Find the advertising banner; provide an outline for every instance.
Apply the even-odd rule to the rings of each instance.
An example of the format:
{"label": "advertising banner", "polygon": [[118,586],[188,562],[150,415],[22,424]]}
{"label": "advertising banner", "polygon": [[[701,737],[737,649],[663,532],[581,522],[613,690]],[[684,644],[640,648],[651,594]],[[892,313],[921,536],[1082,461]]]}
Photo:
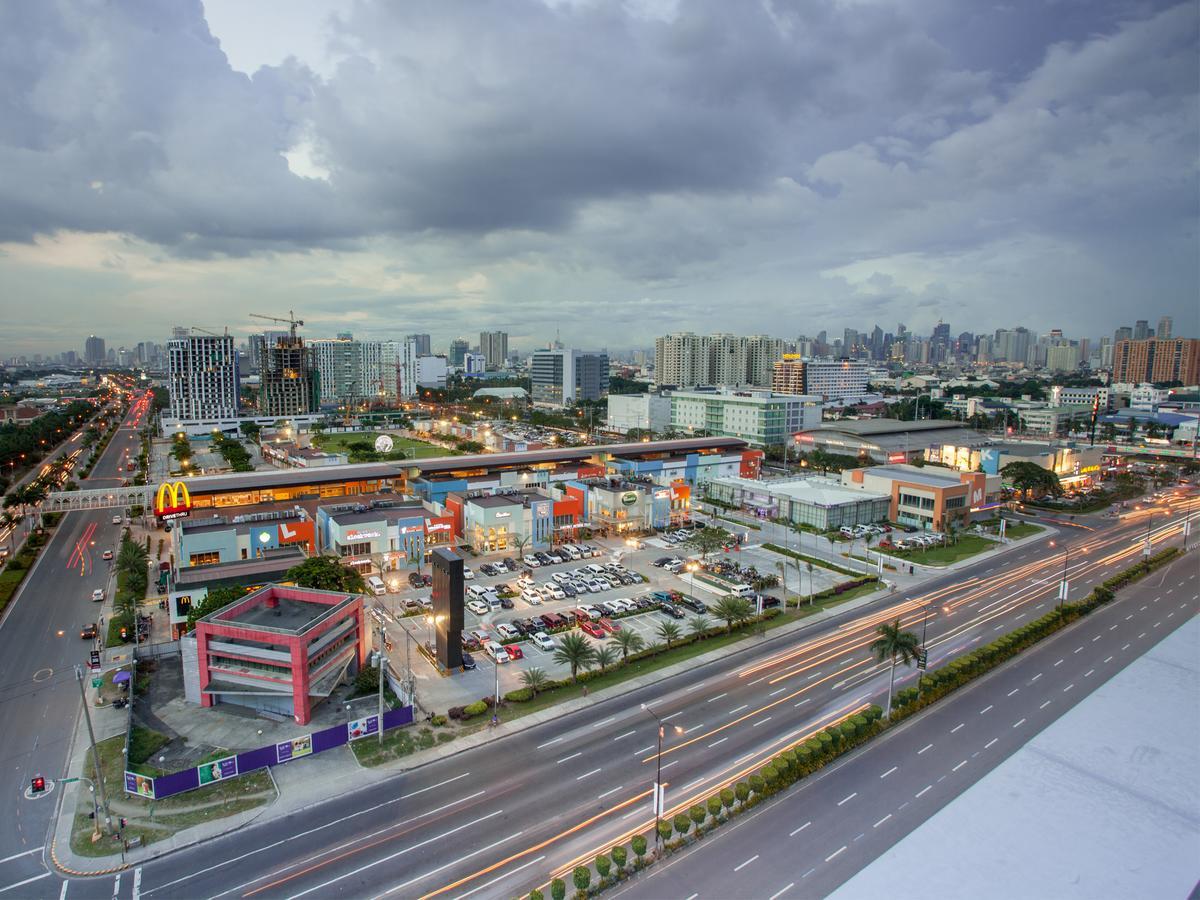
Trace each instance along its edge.
{"label": "advertising banner", "polygon": [[312,753],[312,735],[310,734],[276,744],[277,762],[283,763]]}
{"label": "advertising banner", "polygon": [[379,734],[380,719],[378,715],[371,715],[364,718],[353,720],[347,723],[348,739],[351,741]]}
{"label": "advertising banner", "polygon": [[198,778],[201,785],[211,783],[236,776],[238,772],[236,756],[231,756],[198,766]]}
{"label": "advertising banner", "polygon": [[127,793],[135,794],[150,799],[155,799],[154,785],[154,781],[153,777],[140,775],[126,770],[125,775],[125,789]]}

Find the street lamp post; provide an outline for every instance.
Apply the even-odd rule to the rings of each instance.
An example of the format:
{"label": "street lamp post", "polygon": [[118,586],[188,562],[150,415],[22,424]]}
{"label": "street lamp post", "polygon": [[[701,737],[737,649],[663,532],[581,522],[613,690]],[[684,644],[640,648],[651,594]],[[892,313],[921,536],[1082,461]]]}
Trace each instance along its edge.
{"label": "street lamp post", "polygon": [[695,562],[688,562],[685,567],[689,574],[689,601],[694,602],[694,577],[695,571],[699,568],[699,564]]}
{"label": "street lamp post", "polygon": [[[661,852],[662,837],[659,829],[665,804],[665,793],[661,784],[661,757],[665,726],[664,720],[652,711],[647,704],[642,703],[641,708],[655,719],[657,727],[656,776],[654,786],[655,836],[656,852]],[[682,733],[682,728],[675,726],[676,733]]]}

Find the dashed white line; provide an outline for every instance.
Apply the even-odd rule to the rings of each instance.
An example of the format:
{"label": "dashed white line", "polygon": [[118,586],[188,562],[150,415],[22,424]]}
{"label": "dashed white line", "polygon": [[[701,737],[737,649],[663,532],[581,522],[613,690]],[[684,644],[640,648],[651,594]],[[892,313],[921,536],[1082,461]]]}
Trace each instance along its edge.
{"label": "dashed white line", "polygon": [[700,688],[703,687],[706,682],[702,681],[702,682],[696,684],[688,688],[684,692],[686,693],[691,692]]}
{"label": "dashed white line", "polygon": [[1047,707],[1052,701],[1047,700],[1039,706],[1039,709],[1043,709]]}
{"label": "dashed white line", "polygon": [[960,723],[949,731],[951,734],[955,733],[962,728],[965,727],[965,723]]}
{"label": "dashed white line", "polygon": [[734,873],[739,871],[759,858],[759,853],[754,855],[737,866],[733,868]]}
{"label": "dashed white line", "polygon": [[621,735],[617,736],[612,739],[615,742],[623,739],[636,733],[636,729],[625,733]]}
{"label": "dashed white line", "polygon": [[704,727],[704,723],[699,723],[699,724],[690,728],[686,729],[683,733],[685,735],[689,734],[694,731],[700,728]]}
{"label": "dashed white line", "polygon": [[961,768],[967,764],[967,760],[965,759],[952,768],[951,772],[957,772]]}
{"label": "dashed white line", "polygon": [[649,745],[648,747],[635,751],[633,755],[638,756],[651,750],[655,749],[655,745]]}
{"label": "dashed white line", "polygon": [[680,761],[677,759],[662,766],[662,770],[666,771],[665,770],[670,767],[678,763]]}
{"label": "dashed white line", "polygon": [[722,693],[709,699],[705,702],[710,703],[724,698],[728,695],[727,691],[726,693]]}
{"label": "dashed white line", "polygon": [[1060,659],[1054,663],[1055,668],[1056,667],[1064,663],[1064,659]]}
{"label": "dashed white line", "polygon": [[786,687],[781,688],[769,693],[768,697],[773,697],[790,689]]}
{"label": "dashed white line", "polygon": [[795,704],[794,703],[794,708],[797,708],[811,701],[811,698],[806,698]]}
{"label": "dashed white line", "polygon": [[1115,625],[1110,626],[1109,631],[1117,630],[1115,629],[1120,626],[1117,624],[1113,624]]}
{"label": "dashed white line", "polygon": [[1020,726],[1026,722],[1026,718],[1021,718],[1020,720],[1013,724],[1012,728],[1016,728]]}
{"label": "dashed white line", "polygon": [[586,773],[576,777],[576,781],[581,780],[589,777],[600,772],[602,769],[598,768]]}
{"label": "dashed white line", "polygon": [[582,755],[582,751],[579,751],[566,757],[559,759],[556,764],[560,764],[578,757]]}
{"label": "dashed white line", "polygon": [[557,737],[557,738],[539,745],[534,749],[542,749],[544,748],[560,742],[565,738],[562,737]]}
{"label": "dashed white line", "polygon": [[914,798],[919,798],[927,792],[932,789],[933,785],[928,785],[916,794]]}
{"label": "dashed white line", "polygon": [[602,799],[622,789],[623,785],[619,786],[611,789],[599,795],[598,795],[597,799]]}
{"label": "dashed white line", "polygon": [[1139,634],[1138,637],[1140,639],[1145,637],[1147,633],[1145,632],[1143,632]]}
{"label": "dashed white line", "polygon": [[1019,688],[1016,688],[1009,692],[1008,692],[1007,696],[1010,697],[1014,695],[1019,691]]}
{"label": "dashed white line", "polygon": [[986,707],[979,711],[981,715],[986,713],[992,709],[993,709],[993,705],[989,705]]}
{"label": "dashed white line", "polygon": [[783,888],[774,894],[769,897],[768,900],[776,900],[793,887],[794,887],[794,882],[787,885]]}
{"label": "dashed white line", "polygon": [[728,737],[723,737],[712,743],[708,745],[710,749],[728,740]]}
{"label": "dashed white line", "polygon": [[595,728],[601,727],[607,724],[609,724],[616,720],[616,716],[611,716],[597,723],[593,723],[592,727]]}
{"label": "dashed white line", "polygon": [[1096,641],[1100,640],[1101,635],[1095,635],[1097,636],[1093,637],[1092,642],[1096,642]]}
{"label": "dashed white line", "polygon": [[743,705],[729,711],[728,715],[733,715],[747,708],[748,708],[748,704],[743,704]]}
{"label": "dashed white line", "polygon": [[794,836],[804,830],[813,823],[809,821],[789,833],[789,837]]}
{"label": "dashed white line", "polygon": [[918,751],[918,756],[922,754],[933,747],[934,745],[930,743]]}
{"label": "dashed white line", "polygon": [[756,728],[765,723],[769,721],[774,717],[768,716],[755,723],[750,727]]}
{"label": "dashed white line", "polygon": [[1121,649],[1123,651],[1128,649],[1132,645],[1129,643],[1124,644]]}
{"label": "dashed white line", "polygon": [[1081,646],[1072,652],[1076,654],[1080,652],[1085,648]]}
{"label": "dashed white line", "polygon": [[1074,683],[1072,683],[1062,689],[1064,693],[1070,690],[1075,686]]}
{"label": "dashed white line", "polygon": [[998,742],[998,738],[993,738],[985,745],[984,749],[989,749],[993,745]]}
{"label": "dashed white line", "polygon": [[887,777],[898,769],[898,766],[893,766],[893,767],[879,776],[881,780],[882,779]]}
{"label": "dashed white line", "polygon": [[857,791],[852,793],[837,803],[837,806],[840,807],[857,796]]}
{"label": "dashed white line", "polygon": [[843,845],[841,848],[829,856],[825,858],[825,862],[827,863],[831,861],[847,849],[847,846]]}
{"label": "dashed white line", "polygon": [[873,825],[873,828],[877,828],[883,824],[887,821],[892,818],[892,813],[890,813],[878,821]]}
{"label": "dashed white line", "polygon": [[1113,661],[1114,657],[1110,655],[1110,656],[1106,658],[1103,662],[1107,663]]}
{"label": "dashed white line", "polygon": [[1034,676],[1031,680],[1031,684],[1037,680],[1041,677],[1042,677],[1043,673],[1038,673],[1038,674]]}
{"label": "dashed white line", "polygon": [[1089,669],[1084,675],[1085,678],[1088,677],[1093,674],[1095,670],[1093,669]]}

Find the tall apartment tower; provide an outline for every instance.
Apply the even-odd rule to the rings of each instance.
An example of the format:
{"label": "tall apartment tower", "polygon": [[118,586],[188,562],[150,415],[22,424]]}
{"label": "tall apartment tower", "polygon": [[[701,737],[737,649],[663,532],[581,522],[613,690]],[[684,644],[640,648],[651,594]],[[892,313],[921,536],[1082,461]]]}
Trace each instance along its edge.
{"label": "tall apartment tower", "polygon": [[1148,320],[1138,320],[1134,323],[1132,340],[1139,341],[1147,339],[1149,335]]}
{"label": "tall apartment tower", "polygon": [[93,365],[102,364],[106,361],[105,339],[92,335],[85,340],[84,357],[85,364]]}
{"label": "tall apartment tower", "polygon": [[451,341],[449,349],[449,361],[452,366],[461,368],[464,364],[466,355],[470,350],[469,342],[464,339],[459,338]]}
{"label": "tall apartment tower", "polygon": [[1170,316],[1161,316],[1155,333],[1155,337],[1160,340],[1170,340],[1173,335],[1173,318]]}
{"label": "tall apartment tower", "polygon": [[404,340],[415,342],[418,354],[422,356],[427,356],[431,354],[431,336],[428,334],[410,334]]}
{"label": "tall apartment tower", "polygon": [[238,359],[232,335],[219,336],[203,334],[193,334],[183,337],[173,337],[167,342],[169,407],[171,417],[182,420],[223,419],[235,418],[238,413]]}
{"label": "tall apartment tower", "polygon": [[1182,339],[1160,340],[1153,338],[1140,341],[1120,341],[1115,345],[1113,355],[1113,383],[1131,383],[1179,381],[1186,385],[1196,384],[1200,379],[1200,339]]}
{"label": "tall apartment tower", "polygon": [[550,349],[534,351],[531,361],[531,399],[537,405],[560,407],[571,406],[582,400],[598,400],[607,394],[609,385],[608,356],[606,351],[583,351],[575,349]]}
{"label": "tall apartment tower", "polygon": [[480,353],[485,357],[487,370],[494,370],[502,369],[508,356],[508,334],[503,331],[486,331],[480,333]]}
{"label": "tall apartment tower", "polygon": [[728,334],[698,335],[691,333],[674,333],[656,339],[656,379],[659,384],[686,387],[709,384],[767,387],[771,384],[775,362],[783,358],[784,343],[782,339],[763,335],[743,336]]}
{"label": "tall apartment tower", "polygon": [[799,354],[784,354],[781,360],[774,363],[771,385],[771,391],[776,394],[801,395],[805,393],[805,363]]}
{"label": "tall apartment tower", "polygon": [[312,348],[305,346],[302,338],[283,334],[271,342],[264,342],[259,351],[261,362],[261,381],[259,399],[259,415],[279,417],[310,414],[319,410],[320,402],[319,377]]}

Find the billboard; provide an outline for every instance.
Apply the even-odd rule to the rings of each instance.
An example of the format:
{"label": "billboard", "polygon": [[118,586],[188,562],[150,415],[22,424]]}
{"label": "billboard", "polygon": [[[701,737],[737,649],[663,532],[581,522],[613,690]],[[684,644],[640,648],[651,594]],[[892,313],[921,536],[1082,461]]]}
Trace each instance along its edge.
{"label": "billboard", "polygon": [[347,735],[349,742],[378,734],[380,723],[378,715],[371,715],[360,719],[352,720],[347,723]]}
{"label": "billboard", "polygon": [[310,734],[276,744],[277,763],[283,763],[304,756],[310,755],[313,751],[313,736]]}
{"label": "billboard", "polygon": [[154,511],[156,516],[163,521],[185,517],[189,515],[192,504],[189,490],[185,482],[181,481],[162,483],[157,490],[155,497]]}
{"label": "billboard", "polygon": [[197,766],[199,784],[204,785],[236,776],[238,772],[236,755],[223,758]]}

